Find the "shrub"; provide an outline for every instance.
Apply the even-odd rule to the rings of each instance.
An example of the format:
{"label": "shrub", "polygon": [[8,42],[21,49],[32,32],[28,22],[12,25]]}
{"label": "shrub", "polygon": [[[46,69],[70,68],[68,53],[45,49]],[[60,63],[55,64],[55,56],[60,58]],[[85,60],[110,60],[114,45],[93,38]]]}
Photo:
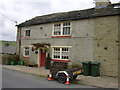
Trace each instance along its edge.
{"label": "shrub", "polygon": [[38,65],[36,63],[32,62],[28,62],[28,66],[33,67],[37,67]]}
{"label": "shrub", "polygon": [[81,65],[76,63],[71,63],[73,64],[69,65],[69,68],[81,68],[82,66]]}
{"label": "shrub", "polygon": [[9,57],[11,56],[7,54],[3,54],[2,57],[2,63],[3,65],[7,65],[10,64],[11,57]]}
{"label": "shrub", "polygon": [[45,67],[46,69],[50,69],[51,63],[51,58],[49,54],[49,52],[47,58],[46,56]]}
{"label": "shrub", "polygon": [[26,58],[22,58],[21,56],[20,61],[21,62],[25,62],[23,63],[28,62],[30,61]]}
{"label": "shrub", "polygon": [[19,60],[19,56],[15,54],[16,55],[11,55],[11,61],[14,61],[16,65]]}
{"label": "shrub", "polygon": [[9,65],[11,61],[14,61],[15,63],[15,65],[18,61],[18,55],[14,55],[4,54],[2,56],[2,64],[7,65]]}
{"label": "shrub", "polygon": [[[28,66],[29,60],[26,58],[21,57],[19,62],[23,62],[24,65]],[[21,65],[21,64],[20,63],[20,65]]]}
{"label": "shrub", "polygon": [[31,61],[28,60],[30,59],[24,58],[21,57],[20,62],[24,62],[24,65],[27,66],[34,67],[39,66],[37,64]]}

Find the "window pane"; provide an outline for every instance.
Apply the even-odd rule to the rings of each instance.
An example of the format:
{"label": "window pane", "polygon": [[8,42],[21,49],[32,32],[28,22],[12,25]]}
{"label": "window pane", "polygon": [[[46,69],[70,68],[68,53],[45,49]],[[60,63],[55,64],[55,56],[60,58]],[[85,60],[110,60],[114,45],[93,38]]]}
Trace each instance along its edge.
{"label": "window pane", "polygon": [[61,26],[61,24],[54,24],[54,28],[55,27]]}
{"label": "window pane", "polygon": [[61,27],[56,27],[58,28],[54,28],[54,35],[61,35]]}
{"label": "window pane", "polygon": [[25,47],[25,49],[29,49],[29,47]]}
{"label": "window pane", "polygon": [[29,56],[29,47],[25,47],[24,56]]}
{"label": "window pane", "polygon": [[54,48],[54,58],[56,59],[60,59],[60,48]]}
{"label": "window pane", "polygon": [[60,59],[60,52],[54,52],[54,58],[59,59]]}
{"label": "window pane", "polygon": [[29,51],[26,50],[25,52],[25,56],[29,56]]}
{"label": "window pane", "polygon": [[30,30],[26,30],[25,32],[25,36],[30,36]]}
{"label": "window pane", "polygon": [[62,59],[69,59],[69,56],[62,56]]}
{"label": "window pane", "polygon": [[70,27],[63,27],[63,35],[70,35]]}
{"label": "window pane", "polygon": [[54,35],[61,35],[61,24],[54,24]]}
{"label": "window pane", "polygon": [[69,59],[69,52],[62,52],[62,59]]}
{"label": "window pane", "polygon": [[[66,22],[64,23],[54,24],[54,33],[52,34],[57,35],[70,35],[70,26],[71,28],[70,24],[72,23],[68,22]],[[61,32],[62,30],[62,34]]]}
{"label": "window pane", "polygon": [[54,48],[54,51],[60,51],[60,48]]}
{"label": "window pane", "polygon": [[69,36],[70,32],[70,27],[67,27],[67,33]]}
{"label": "window pane", "polygon": [[62,48],[62,51],[68,51],[68,48]]}
{"label": "window pane", "polygon": [[63,26],[70,26],[70,22],[65,22],[67,23],[63,23]]}
{"label": "window pane", "polygon": [[62,48],[62,59],[69,59],[69,48]]}
{"label": "window pane", "polygon": [[70,54],[67,52],[62,52],[62,56],[68,56]]}
{"label": "window pane", "polygon": [[52,49],[54,50],[53,54],[53,58],[56,59],[64,59],[62,60],[67,59],[69,59],[69,48],[56,48]]}

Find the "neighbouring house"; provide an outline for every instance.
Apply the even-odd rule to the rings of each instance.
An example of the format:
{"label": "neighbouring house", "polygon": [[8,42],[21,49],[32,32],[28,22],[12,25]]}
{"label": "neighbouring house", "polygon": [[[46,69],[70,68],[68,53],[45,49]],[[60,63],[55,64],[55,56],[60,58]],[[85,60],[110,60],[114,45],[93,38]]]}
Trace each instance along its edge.
{"label": "neighbouring house", "polygon": [[118,76],[118,48],[119,44],[118,35],[118,27],[120,22],[117,20],[120,18],[119,13],[120,15],[120,3],[111,4],[110,2],[96,2],[96,7],[94,8],[87,9],[83,10],[71,11],[69,12],[55,13],[36,17],[26,21],[16,26],[18,27],[17,34],[17,54],[19,54],[21,58],[26,58],[30,61],[36,63],[40,67],[44,66],[45,64],[45,59],[49,52],[53,62],[57,61],[58,62],[70,62],[67,64],[72,64],[74,63],[81,64],[81,62],[86,61],[96,61],[100,62],[100,74],[103,75],[114,76]]}
{"label": "neighbouring house", "polygon": [[2,61],[3,55],[7,55],[5,54],[9,55],[13,55],[16,54],[16,46],[4,45],[0,45],[0,64],[2,64]]}
{"label": "neighbouring house", "polygon": [[0,45],[1,48],[0,53],[1,54],[7,54],[12,55],[16,54],[16,46],[4,45]]}

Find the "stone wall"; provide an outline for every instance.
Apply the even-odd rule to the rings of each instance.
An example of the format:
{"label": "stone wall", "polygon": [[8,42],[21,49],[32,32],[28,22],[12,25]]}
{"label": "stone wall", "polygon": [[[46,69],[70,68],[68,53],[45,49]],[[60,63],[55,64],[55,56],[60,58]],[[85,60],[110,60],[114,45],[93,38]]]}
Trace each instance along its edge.
{"label": "stone wall", "polygon": [[2,64],[2,54],[0,54],[0,64]]}
{"label": "stone wall", "polygon": [[100,67],[101,75],[117,76],[118,76],[118,41],[119,43],[118,36],[118,16],[111,16],[107,17],[102,17],[96,18],[94,19],[95,25],[94,34],[95,32],[94,37],[94,59],[95,61],[99,61],[100,63]]}

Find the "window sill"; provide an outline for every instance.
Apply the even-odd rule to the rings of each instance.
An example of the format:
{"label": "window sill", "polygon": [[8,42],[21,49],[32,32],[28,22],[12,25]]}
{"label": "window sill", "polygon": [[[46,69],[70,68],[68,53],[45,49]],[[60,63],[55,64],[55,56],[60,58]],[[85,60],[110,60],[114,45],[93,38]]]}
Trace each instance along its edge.
{"label": "window sill", "polygon": [[23,56],[23,58],[29,58],[31,57]]}
{"label": "window sill", "polygon": [[30,37],[24,37],[24,39],[30,39]]}
{"label": "window sill", "polygon": [[56,59],[52,59],[52,61],[64,62],[70,62],[70,60],[62,60]]}
{"label": "window sill", "polygon": [[52,38],[56,38],[65,37],[72,37],[70,36],[52,36]]}

